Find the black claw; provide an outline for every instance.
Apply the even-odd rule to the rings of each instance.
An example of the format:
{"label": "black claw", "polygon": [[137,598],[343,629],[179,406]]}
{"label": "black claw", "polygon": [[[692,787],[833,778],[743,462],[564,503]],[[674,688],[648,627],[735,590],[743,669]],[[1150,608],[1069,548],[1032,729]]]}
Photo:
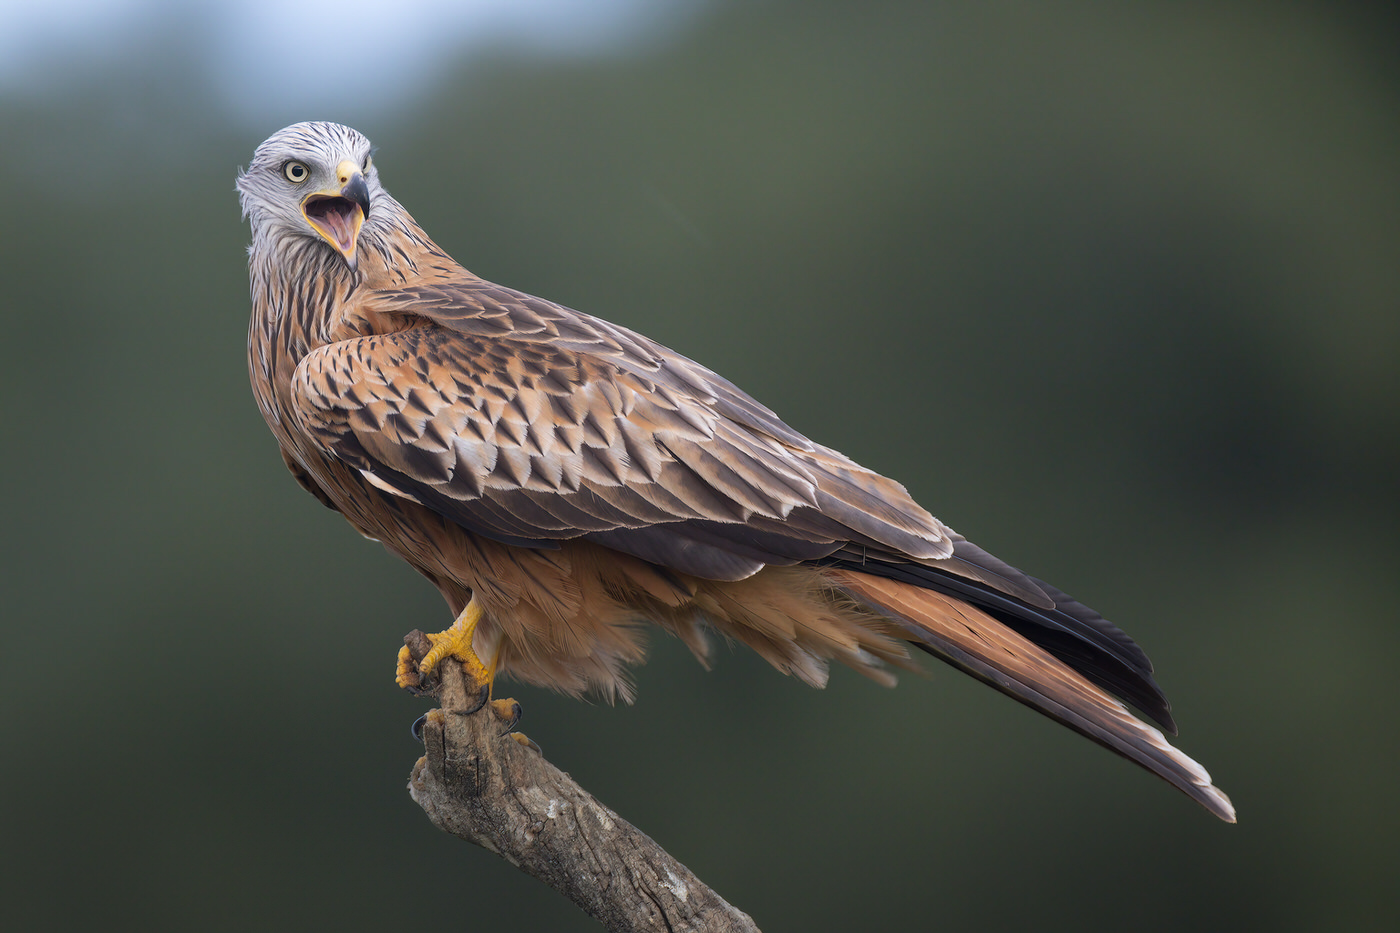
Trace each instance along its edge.
{"label": "black claw", "polygon": [[423,742],[423,729],[428,715],[424,714],[415,720],[411,727],[411,732],[414,739],[419,742]]}
{"label": "black claw", "polygon": [[511,714],[504,727],[500,735],[503,736],[507,735],[514,731],[520,720],[522,713],[522,708],[519,702],[513,702],[511,708]]}
{"label": "black claw", "polygon": [[488,683],[483,683],[478,691],[478,699],[475,705],[471,709],[466,712],[473,713],[479,710],[489,702],[491,691],[491,685]]}

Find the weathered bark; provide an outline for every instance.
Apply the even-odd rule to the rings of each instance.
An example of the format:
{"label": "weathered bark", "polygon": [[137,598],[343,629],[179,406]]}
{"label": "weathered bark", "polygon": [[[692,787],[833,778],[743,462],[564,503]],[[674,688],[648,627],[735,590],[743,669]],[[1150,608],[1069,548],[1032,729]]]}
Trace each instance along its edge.
{"label": "weathered bark", "polygon": [[[481,846],[561,892],[611,931],[711,931],[758,933],[758,928],[746,914],[727,903],[646,835],[620,818],[532,748],[502,733],[502,724],[489,706],[468,713],[479,701],[467,693],[464,675],[455,659],[440,666],[441,681],[435,691],[442,707],[427,714],[422,731],[426,753],[414,767],[409,785],[410,794],[438,828]],[[408,640],[412,649],[418,645],[415,632]]]}

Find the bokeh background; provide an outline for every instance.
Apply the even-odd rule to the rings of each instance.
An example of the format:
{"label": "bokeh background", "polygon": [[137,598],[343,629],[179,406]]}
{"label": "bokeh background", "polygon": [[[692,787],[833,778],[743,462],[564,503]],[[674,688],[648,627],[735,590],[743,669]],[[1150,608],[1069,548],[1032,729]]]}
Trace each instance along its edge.
{"label": "bokeh background", "polygon": [[810,435],[904,481],[937,515],[990,550],[1094,604],[1148,648],[1182,725],[1181,747],[1205,763],[1240,807],[1240,825],[1224,826],[1142,771],[939,664],[888,692],[844,670],[815,692],[725,648],[708,674],[674,641],[658,635],[634,707],[591,706],[522,687],[526,730],[558,764],[674,853],[767,930],[1391,930],[1397,906],[1397,520],[1400,510],[1400,22],[1388,4],[1273,2],[910,2],[575,0],[292,4],[56,1],[0,7],[0,127],[4,543],[0,697],[0,925],[7,930],[383,930],[444,920],[464,929],[596,930],[569,902],[493,857],[435,831],[404,791],[417,750],[407,727],[426,705],[392,687],[392,660],[403,632],[449,622],[432,588],[295,487],[252,403],[245,373],[246,241],[231,184],[257,143],[285,124],[308,118],[347,121],[375,139],[384,183],[446,248],[477,273],[642,330],[734,379]]}

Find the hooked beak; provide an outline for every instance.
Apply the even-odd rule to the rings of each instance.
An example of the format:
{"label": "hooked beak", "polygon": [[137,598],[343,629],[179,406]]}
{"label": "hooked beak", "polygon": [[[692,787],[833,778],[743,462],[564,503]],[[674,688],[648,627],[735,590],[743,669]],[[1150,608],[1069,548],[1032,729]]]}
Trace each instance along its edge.
{"label": "hooked beak", "polygon": [[346,159],[337,168],[337,177],[341,187],[337,189],[326,189],[308,194],[301,202],[302,212],[309,225],[340,253],[353,270],[357,264],[357,240],[362,225],[369,215],[370,199],[367,184],[358,167]]}

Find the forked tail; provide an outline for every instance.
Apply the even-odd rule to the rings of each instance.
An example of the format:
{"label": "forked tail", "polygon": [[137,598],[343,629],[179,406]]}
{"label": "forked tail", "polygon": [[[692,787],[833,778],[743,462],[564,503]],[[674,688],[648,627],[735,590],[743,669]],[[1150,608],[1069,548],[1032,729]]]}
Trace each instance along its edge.
{"label": "forked tail", "polygon": [[931,589],[847,569],[827,569],[828,579],[851,597],[893,619],[906,630],[911,640],[931,653],[1162,777],[1226,822],[1235,822],[1235,811],[1228,797],[1212,784],[1210,775],[1196,762],[1170,745],[1161,731],[1135,717],[1126,706],[1064,662],[974,606]]}

